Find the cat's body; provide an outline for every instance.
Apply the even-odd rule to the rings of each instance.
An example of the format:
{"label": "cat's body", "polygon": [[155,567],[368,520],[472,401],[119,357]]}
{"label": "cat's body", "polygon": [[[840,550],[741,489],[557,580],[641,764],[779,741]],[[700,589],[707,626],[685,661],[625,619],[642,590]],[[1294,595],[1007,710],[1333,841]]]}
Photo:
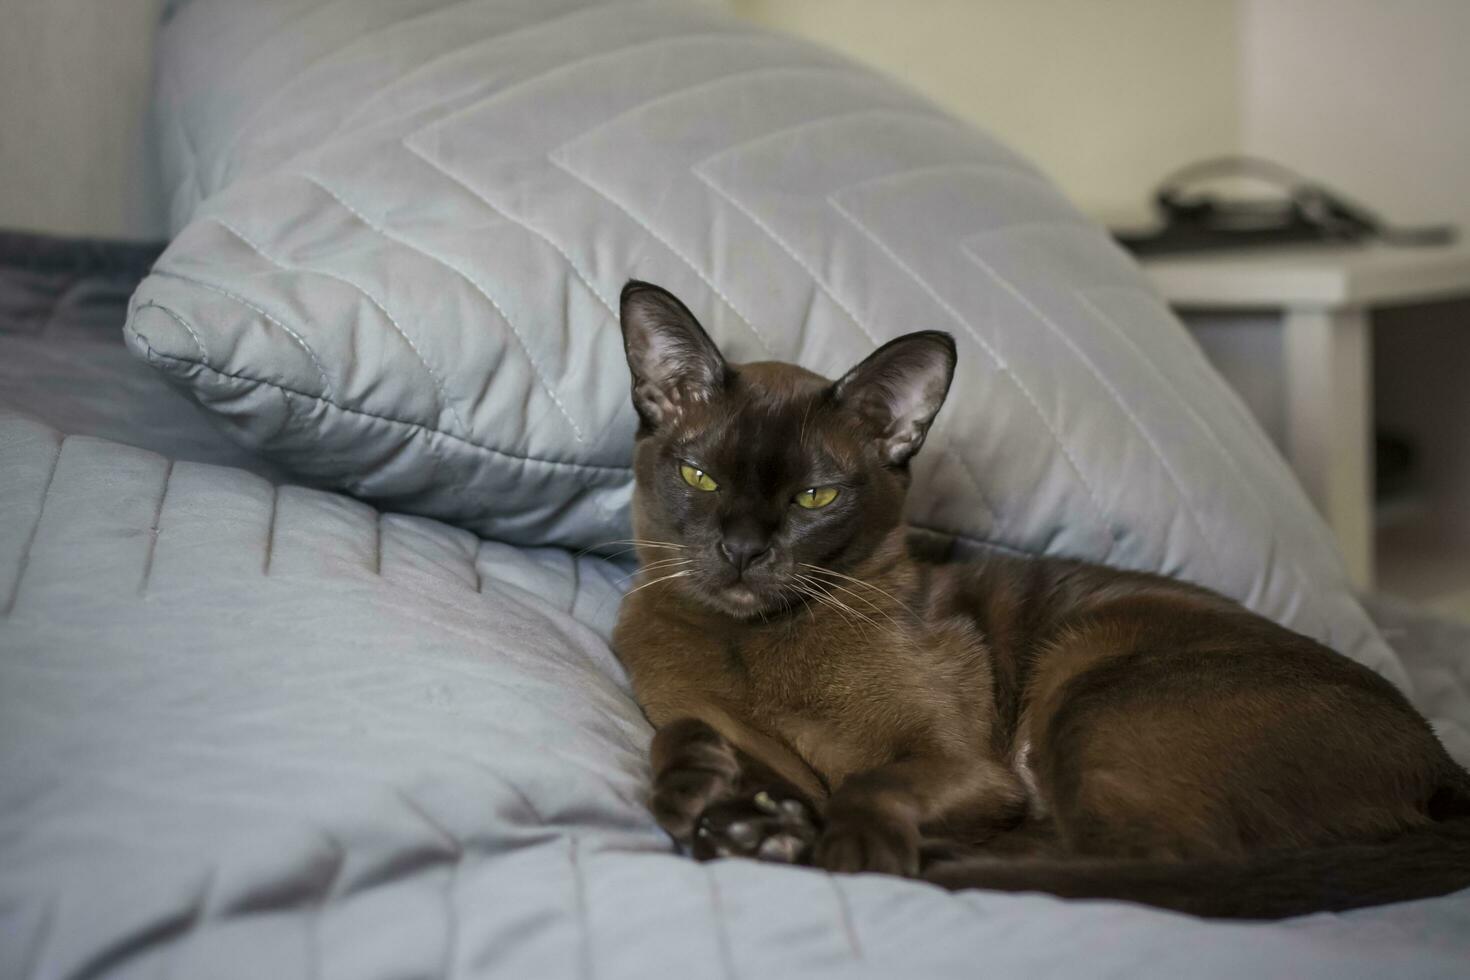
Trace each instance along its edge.
{"label": "cat's body", "polygon": [[[1130,897],[1210,914],[1282,914],[1435,893],[1470,884],[1470,835],[1455,817],[1470,814],[1470,777],[1446,755],[1427,724],[1395,689],[1372,672],[1211,592],[1162,578],[1066,561],[999,556],[971,564],[932,564],[911,558],[901,517],[907,469],[945,395],[953,365],[953,344],[939,334],[916,334],[887,345],[835,384],[790,364],[727,365],[684,307],[662,290],[634,283],[624,293],[624,329],[642,428],[636,456],[635,530],[644,567],[622,610],[614,644],[655,727],[653,810],[667,830],[703,855],[734,854],[813,862],[833,870],[919,874],[926,841],[949,858],[924,870],[940,883]],[[1378,878],[1280,882],[1279,852],[1425,838],[1430,869],[1398,882],[1383,854],[1358,862]],[[1218,879],[1249,869],[1268,894],[1210,895],[1210,868]]]}
{"label": "cat's body", "polygon": [[[616,637],[647,713],[656,725],[691,715],[696,707],[725,715],[782,744],[790,758],[766,749],[766,762],[813,798],[822,799],[850,777],[889,763],[905,751],[931,745],[981,766],[1004,749],[1004,739],[994,730],[989,660],[983,640],[961,616],[927,617],[920,608],[927,576],[903,554],[903,541],[896,540],[875,560],[852,571],[876,588],[829,576],[828,594],[847,608],[811,598],[787,615],[733,625],[720,613],[674,599],[655,586],[632,597]],[[1022,796],[1020,784],[1001,767],[993,775],[1016,813]]]}

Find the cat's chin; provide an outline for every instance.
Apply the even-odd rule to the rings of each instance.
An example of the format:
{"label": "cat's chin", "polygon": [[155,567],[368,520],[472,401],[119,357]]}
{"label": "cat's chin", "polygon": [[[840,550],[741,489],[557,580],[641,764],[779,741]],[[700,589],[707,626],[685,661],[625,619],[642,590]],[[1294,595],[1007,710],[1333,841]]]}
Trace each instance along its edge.
{"label": "cat's chin", "polygon": [[714,597],[733,614],[743,618],[755,615],[764,604],[760,597],[748,586],[744,584],[737,584],[719,590]]}
{"label": "cat's chin", "polygon": [[711,590],[700,597],[702,601],[719,611],[734,618],[743,620],[752,619],[771,611],[769,599],[742,582]]}

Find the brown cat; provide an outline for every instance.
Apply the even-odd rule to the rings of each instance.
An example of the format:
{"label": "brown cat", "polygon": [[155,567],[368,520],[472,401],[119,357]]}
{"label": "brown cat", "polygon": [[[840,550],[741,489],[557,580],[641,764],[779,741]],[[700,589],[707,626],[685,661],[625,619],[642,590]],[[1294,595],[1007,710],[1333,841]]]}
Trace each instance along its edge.
{"label": "brown cat", "polygon": [[1448,757],[1426,722],[1394,687],[1369,670],[1212,592],[1163,578],[1063,560],[997,556],[975,564],[925,564],[908,554],[903,516],[908,470],[947,394],[957,355],[947,333],[917,332],[887,343],[835,383],[789,363],[728,364],[689,311],[670,293],[635,280],[622,293],[622,326],[640,427],[635,454],[634,528],[642,569],[622,608],[613,643],[654,726],[652,810],[663,827],[700,857],[739,855],[814,864],[833,871],[920,875],[950,887],[984,887],[1130,899],[1205,915],[1267,917],[1406,899],[1470,887],[1470,775]]}

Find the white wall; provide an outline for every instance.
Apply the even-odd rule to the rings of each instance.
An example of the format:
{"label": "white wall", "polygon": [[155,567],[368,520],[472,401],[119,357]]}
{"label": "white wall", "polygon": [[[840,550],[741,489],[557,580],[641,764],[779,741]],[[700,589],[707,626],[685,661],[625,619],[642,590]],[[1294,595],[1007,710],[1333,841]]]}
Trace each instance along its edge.
{"label": "white wall", "polygon": [[151,83],[152,39],[162,0],[0,0],[0,227],[20,227],[57,233],[147,237],[164,234],[144,127]]}
{"label": "white wall", "polygon": [[[1457,222],[1463,248],[1470,244],[1470,0],[1241,0],[1242,146],[1249,152],[1281,160],[1342,190],[1396,224]],[[1380,428],[1412,438],[1419,451],[1421,484],[1417,504],[1379,534],[1383,586],[1407,595],[1436,601],[1441,610],[1470,618],[1470,301],[1381,312],[1375,318],[1375,414]]]}
{"label": "white wall", "polygon": [[[1278,157],[1339,184],[1398,221],[1428,220],[1451,213],[1470,228],[1470,82],[1470,0],[930,0],[724,0],[737,14],[832,45],[889,72],[1007,140],[1050,172],[1084,209],[1106,218],[1142,215],[1148,190],[1167,169],[1196,157],[1243,148]],[[0,0],[0,224],[72,233],[151,235],[162,232],[142,125],[149,96],[152,36],[161,0]]]}
{"label": "white wall", "polygon": [[[1142,217],[1149,189],[1165,171],[1194,157],[1234,149],[1238,143],[1237,0],[724,0],[725,6],[760,23],[808,35],[886,70],[1005,139],[1046,168],[1084,209],[1104,217]],[[0,0],[0,224],[66,233],[145,236],[162,233],[143,126],[149,93],[152,35],[161,0]]]}
{"label": "white wall", "polygon": [[1247,151],[1278,159],[1338,187],[1392,221],[1405,223],[1455,220],[1470,231],[1470,0],[1241,0],[1241,143]]}
{"label": "white wall", "polygon": [[1237,0],[733,0],[732,9],[757,23],[798,33],[842,50],[897,77],[1008,142],[1043,167],[1084,210],[1103,218],[1144,218],[1149,194],[1164,173],[1195,158],[1235,151],[1239,145]]}

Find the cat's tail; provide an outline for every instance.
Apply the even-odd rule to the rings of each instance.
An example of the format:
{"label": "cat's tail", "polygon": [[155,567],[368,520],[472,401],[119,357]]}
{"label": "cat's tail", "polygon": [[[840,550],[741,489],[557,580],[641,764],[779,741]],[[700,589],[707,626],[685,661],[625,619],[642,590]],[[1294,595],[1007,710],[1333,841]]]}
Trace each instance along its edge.
{"label": "cat's tail", "polygon": [[1235,862],[1171,862],[1117,859],[1005,858],[969,859],[931,866],[923,875],[927,880],[953,890],[972,888],[1017,892],[1044,892],[1068,898],[1104,898],[1136,902],[1210,918],[1275,919],[1321,911],[1337,911],[1441,895],[1470,887],[1470,817],[1458,817],[1420,827],[1382,843],[1330,845],[1301,851],[1266,854]]}

